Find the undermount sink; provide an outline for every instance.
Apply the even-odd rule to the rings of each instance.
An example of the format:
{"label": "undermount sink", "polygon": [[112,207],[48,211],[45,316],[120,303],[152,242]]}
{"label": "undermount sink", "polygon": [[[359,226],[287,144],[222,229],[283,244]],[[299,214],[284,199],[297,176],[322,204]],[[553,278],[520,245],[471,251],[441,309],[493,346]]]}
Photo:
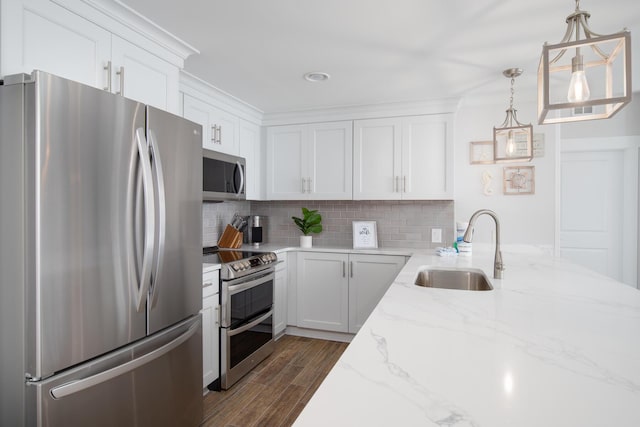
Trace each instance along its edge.
{"label": "undermount sink", "polygon": [[419,271],[415,281],[415,285],[425,287],[462,290],[479,291],[485,291],[494,289],[489,280],[482,270],[476,269],[446,268],[440,268],[434,267],[432,268],[426,268]]}

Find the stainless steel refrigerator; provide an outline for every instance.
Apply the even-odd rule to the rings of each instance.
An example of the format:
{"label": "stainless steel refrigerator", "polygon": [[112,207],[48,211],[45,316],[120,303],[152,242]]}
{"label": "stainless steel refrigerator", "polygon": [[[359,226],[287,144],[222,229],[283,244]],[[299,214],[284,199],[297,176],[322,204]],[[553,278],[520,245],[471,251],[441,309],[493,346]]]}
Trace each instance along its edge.
{"label": "stainless steel refrigerator", "polygon": [[201,126],[153,107],[35,70],[32,75],[8,76],[0,87],[0,287],[1,345],[0,426],[198,426],[202,418],[202,341],[200,320],[202,263],[202,167]]}

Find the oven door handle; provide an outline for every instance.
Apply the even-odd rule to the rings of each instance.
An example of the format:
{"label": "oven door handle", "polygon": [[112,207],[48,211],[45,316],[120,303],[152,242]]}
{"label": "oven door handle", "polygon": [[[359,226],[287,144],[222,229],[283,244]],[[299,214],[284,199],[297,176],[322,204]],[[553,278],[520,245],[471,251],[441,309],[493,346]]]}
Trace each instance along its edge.
{"label": "oven door handle", "polygon": [[268,318],[274,314],[272,309],[266,313],[255,320],[251,322],[236,329],[228,329],[227,333],[227,337],[229,337],[245,332],[261,323]]}
{"label": "oven door handle", "polygon": [[258,284],[267,282],[275,279],[275,272],[270,272],[270,273],[262,275],[254,280],[248,282],[240,283],[236,285],[230,285],[227,287],[229,296],[238,293],[256,286]]}

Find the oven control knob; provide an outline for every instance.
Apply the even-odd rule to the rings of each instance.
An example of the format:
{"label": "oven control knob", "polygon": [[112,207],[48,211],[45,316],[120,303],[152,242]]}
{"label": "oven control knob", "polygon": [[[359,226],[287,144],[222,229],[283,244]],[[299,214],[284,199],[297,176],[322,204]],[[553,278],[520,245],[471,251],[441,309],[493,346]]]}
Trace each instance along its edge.
{"label": "oven control knob", "polygon": [[231,267],[234,271],[238,271],[239,269],[239,265],[237,264],[232,264],[230,265]]}

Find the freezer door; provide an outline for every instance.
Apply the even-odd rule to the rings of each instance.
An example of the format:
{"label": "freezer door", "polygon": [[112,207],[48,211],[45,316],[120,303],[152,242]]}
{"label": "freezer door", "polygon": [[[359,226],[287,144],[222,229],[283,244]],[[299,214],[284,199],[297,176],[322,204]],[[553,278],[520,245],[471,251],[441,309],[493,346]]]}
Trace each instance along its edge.
{"label": "freezer door", "polygon": [[172,427],[179,426],[184,427],[199,426],[202,420],[202,347],[201,320],[199,315],[183,323],[116,352],[41,382],[27,385],[28,398],[35,404],[29,406],[38,410],[29,412],[28,425],[43,427],[129,426],[134,427]]}
{"label": "freezer door", "polygon": [[138,263],[131,255],[132,239],[132,216],[140,156],[136,143],[136,130],[145,128],[145,106],[131,100],[44,73],[36,72],[35,97],[27,100],[36,112],[27,118],[27,128],[34,129],[34,141],[26,141],[27,179],[25,196],[31,223],[27,230],[27,259],[32,261],[27,268],[28,352],[27,374],[36,378],[44,377],[144,337],[146,330],[146,316],[144,302],[141,311],[136,308]]}
{"label": "freezer door", "polygon": [[178,116],[147,106],[147,137],[150,146],[153,175],[156,185],[155,222],[157,243],[154,254],[154,264],[151,277],[151,291],[148,304],[149,318],[149,333],[153,333],[199,312],[202,306],[202,169],[201,126]]}

